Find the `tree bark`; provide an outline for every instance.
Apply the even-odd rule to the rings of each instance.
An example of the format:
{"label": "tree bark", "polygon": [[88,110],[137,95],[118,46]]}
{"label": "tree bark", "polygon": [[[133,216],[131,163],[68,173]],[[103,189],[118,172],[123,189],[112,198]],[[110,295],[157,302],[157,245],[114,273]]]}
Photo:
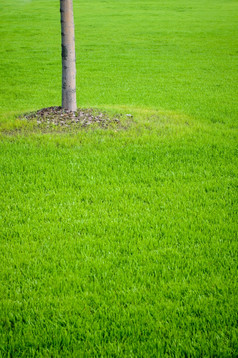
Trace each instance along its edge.
{"label": "tree bark", "polygon": [[72,111],[77,111],[76,94],[76,69],[75,46],[74,29],[73,6],[73,0],[60,0],[61,24],[62,53],[62,108]]}

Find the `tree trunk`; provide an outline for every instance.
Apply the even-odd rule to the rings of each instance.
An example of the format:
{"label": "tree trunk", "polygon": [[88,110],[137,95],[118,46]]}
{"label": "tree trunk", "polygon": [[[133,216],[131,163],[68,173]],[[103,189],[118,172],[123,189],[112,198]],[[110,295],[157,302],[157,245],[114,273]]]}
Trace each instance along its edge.
{"label": "tree trunk", "polygon": [[73,7],[73,0],[60,0],[61,24],[62,51],[62,108],[72,111],[77,111],[76,96],[76,70],[75,47],[74,30]]}

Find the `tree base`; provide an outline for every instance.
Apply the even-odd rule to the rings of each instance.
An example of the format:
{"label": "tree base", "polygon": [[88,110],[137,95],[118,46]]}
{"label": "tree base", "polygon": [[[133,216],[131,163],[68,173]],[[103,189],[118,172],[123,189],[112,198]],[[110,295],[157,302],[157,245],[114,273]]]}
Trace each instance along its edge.
{"label": "tree base", "polygon": [[76,112],[72,112],[56,106],[57,107],[50,107],[41,109],[35,112],[32,112],[24,115],[21,119],[26,119],[30,121],[36,120],[38,126],[50,127],[54,126],[57,127],[86,127],[94,125],[104,128],[106,128],[112,125],[120,125],[119,115],[115,117],[111,118],[104,112],[99,111],[91,108],[86,109],[82,109],[78,108]]}

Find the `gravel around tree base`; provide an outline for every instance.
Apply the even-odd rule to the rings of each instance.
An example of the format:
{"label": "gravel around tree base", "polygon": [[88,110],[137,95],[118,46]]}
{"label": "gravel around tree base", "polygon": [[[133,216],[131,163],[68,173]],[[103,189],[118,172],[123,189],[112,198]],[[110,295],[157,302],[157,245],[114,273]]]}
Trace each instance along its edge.
{"label": "gravel around tree base", "polygon": [[119,117],[122,115],[117,115],[116,117],[110,118],[107,113],[96,110],[91,108],[85,109],[79,109],[75,112],[68,111],[60,107],[53,107],[43,108],[35,112],[28,113],[23,115],[20,119],[26,119],[30,121],[35,120],[38,126],[43,127],[49,128],[53,126],[57,127],[86,127],[96,125],[102,128],[106,128],[120,124]]}

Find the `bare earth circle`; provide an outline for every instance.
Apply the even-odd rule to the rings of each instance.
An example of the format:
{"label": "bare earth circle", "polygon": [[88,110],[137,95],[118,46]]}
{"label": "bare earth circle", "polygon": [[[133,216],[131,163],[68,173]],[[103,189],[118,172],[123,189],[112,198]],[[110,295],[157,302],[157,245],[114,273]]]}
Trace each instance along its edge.
{"label": "bare earth circle", "polygon": [[110,118],[105,112],[101,112],[92,108],[84,109],[79,108],[76,112],[72,112],[56,106],[54,107],[43,108],[37,111],[26,114],[21,117],[21,119],[26,119],[30,121],[35,119],[38,126],[50,127],[54,126],[63,127],[86,127],[94,124],[102,128],[106,128],[112,125],[116,125],[120,124],[119,117],[122,115],[117,115],[116,117]]}

